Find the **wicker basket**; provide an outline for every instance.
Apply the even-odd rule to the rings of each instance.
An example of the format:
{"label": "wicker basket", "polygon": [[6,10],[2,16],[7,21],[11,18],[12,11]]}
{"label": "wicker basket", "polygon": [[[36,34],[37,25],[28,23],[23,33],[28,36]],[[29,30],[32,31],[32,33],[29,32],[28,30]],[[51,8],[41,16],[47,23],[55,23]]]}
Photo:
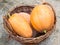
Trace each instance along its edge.
{"label": "wicker basket", "polygon": [[[47,34],[41,33],[39,33],[35,31],[34,32],[35,35],[31,38],[25,38],[18,35],[16,35],[18,34],[14,32],[13,29],[9,23],[8,20],[9,17],[7,15],[3,16],[3,23],[4,27],[7,31],[8,32],[10,37],[18,41],[24,45],[38,45],[38,43],[47,38],[47,36],[48,38],[50,34],[55,30],[56,22],[56,17],[55,12],[51,5],[50,4],[45,2],[44,4],[43,2],[43,5],[47,5],[51,6],[51,7],[54,12],[54,17],[55,15],[54,20],[55,18],[54,23],[54,24],[52,28],[50,29],[51,30],[46,33]],[[24,5],[17,7],[13,9],[9,12],[10,15],[14,13],[25,12],[26,12],[30,14],[30,13],[34,7],[32,6],[22,6]]]}

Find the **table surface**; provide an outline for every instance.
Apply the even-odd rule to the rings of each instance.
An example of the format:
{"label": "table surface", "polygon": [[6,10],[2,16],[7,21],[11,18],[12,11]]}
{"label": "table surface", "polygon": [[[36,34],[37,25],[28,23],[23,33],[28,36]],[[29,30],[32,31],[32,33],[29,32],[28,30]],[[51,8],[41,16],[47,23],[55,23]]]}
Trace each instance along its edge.
{"label": "table surface", "polygon": [[[9,9],[16,7],[18,5],[22,5],[20,4],[27,5],[34,5],[41,4],[41,1],[43,0],[28,0],[30,1],[26,0],[0,0],[0,45],[22,45],[20,43],[15,40],[11,39],[9,40],[7,39],[8,35],[8,34],[4,28],[3,27],[3,23],[2,16],[6,14],[7,12],[8,14]],[[60,0],[46,0],[46,2],[50,3],[53,7],[55,9],[57,20],[56,29],[46,40],[42,41],[39,45],[60,45]]]}

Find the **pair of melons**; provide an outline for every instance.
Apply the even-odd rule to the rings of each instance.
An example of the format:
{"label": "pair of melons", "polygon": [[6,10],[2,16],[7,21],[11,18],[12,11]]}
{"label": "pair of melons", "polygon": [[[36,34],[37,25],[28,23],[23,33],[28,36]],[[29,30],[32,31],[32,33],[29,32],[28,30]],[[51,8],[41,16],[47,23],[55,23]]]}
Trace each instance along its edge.
{"label": "pair of melons", "polygon": [[29,38],[32,37],[32,32],[33,34],[32,29],[30,26],[30,22],[31,24],[32,25],[35,30],[36,28],[36,31],[40,32],[49,31],[49,27],[50,28],[53,26],[54,22],[54,13],[52,9],[49,5],[38,5],[34,7],[31,13],[32,14],[24,13],[24,12],[12,14],[12,16],[10,16],[8,20],[12,27],[16,33],[23,37]]}

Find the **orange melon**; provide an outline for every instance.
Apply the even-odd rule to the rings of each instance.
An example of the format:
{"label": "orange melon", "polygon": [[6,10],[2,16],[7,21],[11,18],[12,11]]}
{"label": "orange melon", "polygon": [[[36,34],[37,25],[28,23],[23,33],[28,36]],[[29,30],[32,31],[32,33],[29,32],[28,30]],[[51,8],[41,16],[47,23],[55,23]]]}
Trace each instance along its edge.
{"label": "orange melon", "polygon": [[30,26],[26,20],[24,19],[26,18],[24,18],[17,13],[16,13],[11,16],[10,17],[8,20],[15,32],[21,36],[29,38],[32,36],[32,30]]}
{"label": "orange melon", "polygon": [[49,31],[49,29],[53,26],[54,22],[54,13],[51,7],[47,5],[36,5],[38,6],[34,6],[36,7],[32,10],[30,19],[31,21],[32,26],[36,29],[36,31],[40,32],[45,31],[43,30]]}

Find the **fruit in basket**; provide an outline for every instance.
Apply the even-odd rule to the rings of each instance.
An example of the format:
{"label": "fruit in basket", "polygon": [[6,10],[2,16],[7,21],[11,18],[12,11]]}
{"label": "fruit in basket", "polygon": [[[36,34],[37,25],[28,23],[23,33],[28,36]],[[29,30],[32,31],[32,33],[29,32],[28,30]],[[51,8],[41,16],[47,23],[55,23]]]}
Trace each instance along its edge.
{"label": "fruit in basket", "polygon": [[11,25],[13,29],[18,35],[29,38],[30,37],[32,36],[32,30],[29,24],[25,19],[25,18],[21,16],[17,13],[13,14],[12,13],[12,17],[11,15],[8,20]]}
{"label": "fruit in basket", "polygon": [[25,18],[30,25],[30,15],[29,14],[24,12],[20,12],[19,15]]}
{"label": "fruit in basket", "polygon": [[50,30],[54,23],[54,13],[52,9],[49,5],[38,5],[36,6],[35,6],[31,13],[30,19],[31,21],[32,26],[37,30],[35,31],[41,32],[43,32],[46,31],[44,32],[49,31],[49,28]]}

